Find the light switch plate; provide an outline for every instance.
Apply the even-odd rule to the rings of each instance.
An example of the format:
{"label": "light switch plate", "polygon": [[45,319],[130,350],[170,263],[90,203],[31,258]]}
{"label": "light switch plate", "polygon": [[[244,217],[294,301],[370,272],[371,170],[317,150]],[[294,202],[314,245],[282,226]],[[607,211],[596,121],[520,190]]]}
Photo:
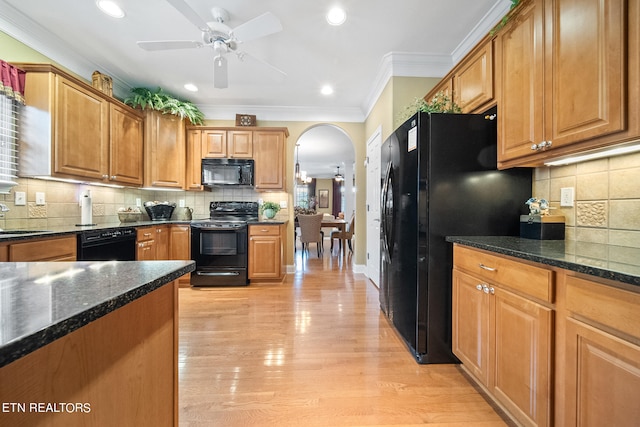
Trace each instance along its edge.
{"label": "light switch plate", "polygon": [[36,192],[36,205],[45,205],[45,193],[43,192]]}
{"label": "light switch plate", "polygon": [[279,202],[280,207],[284,209],[288,208],[287,207],[287,201],[285,200],[283,200]]}
{"label": "light switch plate", "polygon": [[15,194],[14,205],[18,206],[22,206],[26,205],[26,194],[25,192],[17,191]]}
{"label": "light switch plate", "polygon": [[566,187],[561,189],[560,202],[560,206],[563,207],[573,207],[574,205],[574,200],[575,192],[574,187]]}
{"label": "light switch plate", "polygon": [[178,206],[181,207],[185,207],[185,200],[183,199],[179,199],[179,203]]}

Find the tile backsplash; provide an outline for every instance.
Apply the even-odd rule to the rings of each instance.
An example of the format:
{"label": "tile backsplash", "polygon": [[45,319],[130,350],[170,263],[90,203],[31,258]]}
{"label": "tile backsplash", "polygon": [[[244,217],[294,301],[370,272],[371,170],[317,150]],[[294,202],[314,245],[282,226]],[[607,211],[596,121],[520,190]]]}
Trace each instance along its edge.
{"label": "tile backsplash", "polygon": [[[535,170],[532,196],[549,200],[553,214],[564,215],[566,220],[566,239],[631,247],[640,247],[640,152],[627,155],[595,160],[577,164],[558,167],[542,167]],[[575,187],[575,207],[560,207],[560,189],[566,187]]]}
{"label": "tile backsplash", "polygon": [[[245,188],[217,188],[212,191],[173,191],[145,190],[134,188],[114,188],[35,179],[19,178],[17,186],[12,189],[10,194],[0,195],[0,199],[9,209],[0,220],[0,229],[13,229],[17,228],[40,229],[59,226],[71,226],[79,223],[81,212],[79,202],[80,195],[87,190],[91,190],[93,206],[93,221],[98,224],[119,223],[117,212],[120,207],[135,207],[137,197],[143,202],[153,200],[174,202],[178,204],[180,200],[185,200],[185,206],[193,208],[193,219],[209,218],[208,206],[211,201],[231,200],[236,201],[257,201],[261,199],[277,202],[288,199],[287,193],[279,192],[261,193]],[[16,191],[26,192],[26,206],[16,206],[14,200]],[[45,205],[36,205],[36,192],[45,193]],[[284,208],[278,215],[288,215]]]}

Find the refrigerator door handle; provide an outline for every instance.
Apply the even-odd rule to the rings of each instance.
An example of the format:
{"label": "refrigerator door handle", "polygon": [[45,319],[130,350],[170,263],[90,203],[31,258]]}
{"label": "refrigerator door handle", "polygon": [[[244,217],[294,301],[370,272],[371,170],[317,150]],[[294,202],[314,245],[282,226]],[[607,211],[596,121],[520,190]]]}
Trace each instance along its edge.
{"label": "refrigerator door handle", "polygon": [[382,219],[381,223],[382,237],[382,255],[385,262],[391,262],[390,249],[389,241],[390,239],[389,231],[387,226],[388,220],[386,213],[389,183],[390,183],[392,167],[392,163],[388,162],[386,170],[382,188],[381,207],[380,211]]}

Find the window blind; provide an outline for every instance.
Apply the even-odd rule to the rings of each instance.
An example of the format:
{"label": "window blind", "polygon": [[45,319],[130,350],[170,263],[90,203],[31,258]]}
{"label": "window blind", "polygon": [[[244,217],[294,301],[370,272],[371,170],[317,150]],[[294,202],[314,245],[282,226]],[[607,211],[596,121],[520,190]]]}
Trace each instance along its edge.
{"label": "window blind", "polygon": [[17,155],[18,137],[19,113],[19,105],[18,101],[5,95],[0,92],[0,194],[8,194],[11,188],[17,185],[15,181],[17,177],[17,165],[18,159]]}

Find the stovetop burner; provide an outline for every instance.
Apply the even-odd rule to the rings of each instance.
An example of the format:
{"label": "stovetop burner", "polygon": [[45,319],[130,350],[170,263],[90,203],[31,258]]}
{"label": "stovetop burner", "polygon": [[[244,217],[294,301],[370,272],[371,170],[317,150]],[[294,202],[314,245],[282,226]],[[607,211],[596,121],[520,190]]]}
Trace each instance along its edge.
{"label": "stovetop burner", "polygon": [[229,201],[225,202],[210,202],[210,219],[206,220],[193,222],[192,226],[203,228],[240,228],[246,226],[247,222],[252,221],[257,221],[259,217],[258,211],[259,207],[257,202],[244,202]]}

